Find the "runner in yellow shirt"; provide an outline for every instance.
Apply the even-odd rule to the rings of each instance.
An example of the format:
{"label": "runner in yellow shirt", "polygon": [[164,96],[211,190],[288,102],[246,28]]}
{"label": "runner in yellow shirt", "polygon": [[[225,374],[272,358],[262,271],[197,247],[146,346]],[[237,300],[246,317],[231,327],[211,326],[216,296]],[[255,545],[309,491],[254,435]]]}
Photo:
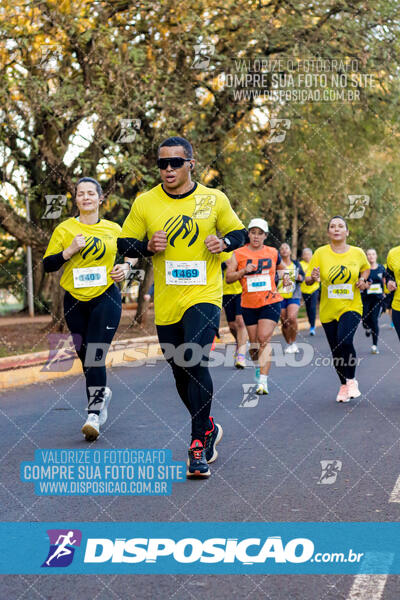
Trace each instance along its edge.
{"label": "runner in yellow shirt", "polygon": [[94,441],[99,435],[100,427],[107,420],[108,408],[112,393],[107,384],[105,361],[108,348],[118,327],[121,314],[121,294],[115,283],[123,280],[129,273],[129,263],[114,265],[117,249],[117,239],[121,231],[120,226],[113,222],[99,218],[99,207],[103,199],[103,194],[100,184],[92,178],[84,177],[79,180],[76,187],[75,200],[79,213],[78,217],[68,219],[57,226],[52,235],[43,260],[44,270],[49,273],[65,267],[59,284],[65,289],[64,302],[64,314],[67,325],[72,335],[77,354],[81,360],[86,381],[86,388],[88,403],[88,418],[81,430],[88,441]]}
{"label": "runner in yellow shirt", "polygon": [[[277,291],[282,296],[281,309],[281,321],[282,333],[287,344],[285,349],[285,353],[298,353],[299,349],[296,343],[298,328],[297,318],[301,300],[301,291],[300,287],[305,278],[305,274],[299,262],[291,259],[291,249],[288,243],[282,243],[279,249],[282,262],[280,269],[277,270],[278,280]],[[283,275],[285,275],[290,283],[286,286],[284,285]]]}
{"label": "runner in yellow shirt", "polygon": [[[170,137],[159,146],[157,163],[162,183],[137,197],[124,224],[118,246],[121,253],[128,257],[153,256],[155,293],[154,297],[155,319],[159,340],[166,359],[172,368],[178,392],[192,418],[192,439],[189,450],[187,477],[208,477],[210,473],[208,464],[217,458],[216,445],[222,437],[222,429],[210,416],[213,388],[208,366],[208,357],[214,337],[218,330],[222,297],[221,260],[219,254],[225,250],[232,251],[245,243],[245,230],[224,193],[192,181],[191,174],[195,164],[191,144],[182,137]],[[195,356],[194,344],[199,349]]]}
{"label": "runner in yellow shirt", "polygon": [[243,318],[241,308],[241,301],[242,287],[239,281],[232,283],[227,283],[226,278],[227,261],[232,257],[233,252],[222,252],[220,256],[221,258],[221,265],[223,272],[223,290],[222,305],[224,309],[229,328],[236,342],[235,361],[235,367],[243,370],[246,366],[245,356],[246,352],[246,346],[248,338],[245,324]]}
{"label": "runner in yellow shirt", "polygon": [[392,293],[391,311],[392,323],[400,340],[400,245],[390,250],[387,257],[386,270],[386,285],[390,295]]}
{"label": "runner in yellow shirt", "polygon": [[321,290],[320,319],[326,334],[332,353],[334,366],[339,377],[341,384],[336,400],[340,402],[346,402],[361,395],[355,375],[356,367],[356,354],[353,342],[354,335],[362,317],[363,309],[360,290],[368,289],[369,285],[368,280],[370,268],[366,255],[361,248],[348,245],[347,240],[349,233],[346,222],[342,216],[335,216],[329,221],[328,228],[329,244],[321,247],[316,250],[309,264],[306,279],[306,284],[311,285],[320,280]]}
{"label": "runner in yellow shirt", "polygon": [[[320,284],[319,282],[315,282],[312,286],[308,286],[304,280],[300,287],[305,305],[308,319],[310,324],[309,336],[315,336],[315,326],[319,294]],[[304,273],[306,273],[313,254],[312,250],[309,248],[304,248],[302,252],[302,260],[299,262],[303,269]]]}

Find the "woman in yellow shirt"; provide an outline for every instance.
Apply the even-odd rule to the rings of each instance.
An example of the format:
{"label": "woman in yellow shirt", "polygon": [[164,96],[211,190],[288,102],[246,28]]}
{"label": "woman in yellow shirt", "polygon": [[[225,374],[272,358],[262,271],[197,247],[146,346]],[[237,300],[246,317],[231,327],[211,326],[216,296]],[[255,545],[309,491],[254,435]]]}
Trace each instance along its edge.
{"label": "woman in yellow shirt", "polygon": [[64,313],[66,322],[72,335],[77,354],[81,360],[86,381],[86,388],[88,403],[88,417],[82,428],[82,432],[88,441],[93,441],[99,436],[100,426],[107,420],[107,411],[111,396],[111,390],[107,386],[105,362],[108,349],[119,324],[121,313],[121,294],[114,282],[120,282],[128,275],[129,263],[114,265],[117,249],[117,239],[121,231],[120,226],[113,222],[99,218],[99,207],[103,199],[103,194],[100,184],[92,178],[84,177],[79,180],[76,187],[75,200],[79,213],[78,217],[68,219],[56,226],[43,259],[44,271],[50,272],[65,268],[59,284],[65,289],[64,302]]}
{"label": "woman in yellow shirt", "polygon": [[[308,286],[304,280],[300,286],[310,326],[309,336],[315,336],[315,326],[320,285],[319,282],[315,282],[312,286]],[[302,252],[302,260],[300,260],[300,265],[302,266],[304,273],[306,273],[313,253],[310,248],[304,248]]]}
{"label": "woman in yellow shirt", "polygon": [[321,247],[316,250],[309,264],[306,279],[307,286],[321,280],[321,290],[320,319],[326,334],[332,353],[334,366],[339,377],[341,385],[336,400],[340,402],[346,402],[361,395],[355,375],[356,367],[356,354],[353,342],[354,335],[362,317],[363,309],[360,290],[368,289],[369,285],[367,280],[370,272],[370,266],[364,252],[361,248],[348,245],[347,240],[349,233],[346,222],[342,216],[335,216],[329,221],[328,228],[329,244]]}

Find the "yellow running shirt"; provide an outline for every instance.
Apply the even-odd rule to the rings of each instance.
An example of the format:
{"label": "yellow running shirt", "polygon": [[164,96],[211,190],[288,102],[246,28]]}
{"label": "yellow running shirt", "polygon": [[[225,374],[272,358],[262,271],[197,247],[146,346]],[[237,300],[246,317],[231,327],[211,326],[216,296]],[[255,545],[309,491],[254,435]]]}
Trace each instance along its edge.
{"label": "yellow running shirt", "polygon": [[210,253],[204,243],[207,236],[219,233],[222,237],[234,230],[243,230],[244,226],[234,212],[225,194],[217,189],[208,188],[200,184],[189,194],[182,198],[169,197],[160,184],[154,188],[136,198],[130,212],[123,225],[121,237],[143,240],[147,234],[149,241],[156,231],[163,230],[167,233],[168,243],[165,251],[156,253],[152,258],[153,262],[155,291],[154,301],[155,309],[155,321],[157,325],[165,325],[179,322],[187,309],[196,304],[203,303],[210,303],[221,307],[222,293],[221,259],[219,254]]}
{"label": "yellow running shirt", "polygon": [[[300,288],[302,293],[305,294],[311,294],[314,292],[319,289],[320,283],[316,282],[308,287],[304,280],[301,284]],[[305,274],[306,274],[308,269],[309,263],[301,259],[300,263],[302,267]]]}
{"label": "yellow running shirt", "polygon": [[[292,260],[289,266],[282,262],[285,266],[277,271],[279,277],[277,287],[277,292],[285,299],[289,299],[293,297],[293,294],[296,289],[296,281],[298,273],[297,274],[298,269]],[[290,285],[286,287],[283,286],[283,274],[289,275],[290,279]],[[291,290],[284,292],[285,289]]]}
{"label": "yellow running shirt", "polygon": [[[76,235],[81,234],[85,236],[86,244],[85,248],[70,258],[64,265],[64,270],[59,284],[75,298],[82,301],[87,301],[100,295],[114,283],[110,276],[110,272],[113,268],[117,251],[117,240],[122,228],[117,224],[108,220],[102,219],[97,223],[92,225],[82,224],[75,218],[70,218],[58,225],[53,232],[44,257],[60,253],[68,247]],[[100,285],[93,285],[97,280],[105,282]]]}
{"label": "yellow running shirt", "polygon": [[[226,283],[226,268],[223,272],[223,295],[242,294],[242,287],[239,279],[231,284]],[[231,252],[224,252],[220,253],[221,263],[229,260],[233,256],[233,251]]]}
{"label": "yellow running shirt", "polygon": [[321,289],[320,320],[324,323],[339,319],[344,312],[354,311],[362,315],[363,309],[360,291],[355,285],[359,278],[361,271],[371,269],[363,249],[351,245],[346,253],[335,253],[328,244],[317,249],[312,257],[307,270],[307,276],[311,275],[312,270],[316,267],[320,267]]}
{"label": "yellow running shirt", "polygon": [[[388,254],[387,259],[387,268],[393,272],[397,286],[393,296],[392,307],[395,310],[400,311],[400,245],[391,249]],[[386,293],[388,294],[391,292],[387,291]]]}

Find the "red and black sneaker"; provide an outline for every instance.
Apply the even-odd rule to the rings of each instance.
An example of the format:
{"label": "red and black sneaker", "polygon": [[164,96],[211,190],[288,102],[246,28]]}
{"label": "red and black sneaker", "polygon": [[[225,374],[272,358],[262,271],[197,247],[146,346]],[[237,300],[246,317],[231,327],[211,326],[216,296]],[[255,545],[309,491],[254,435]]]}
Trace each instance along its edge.
{"label": "red and black sneaker", "polygon": [[194,440],[191,445],[188,451],[188,463],[187,474],[186,474],[188,478],[203,477],[210,477],[210,472],[206,458],[206,454],[204,446],[200,440]]}
{"label": "red and black sneaker", "polygon": [[206,459],[208,463],[215,461],[218,456],[218,452],[216,449],[216,445],[221,441],[223,434],[223,430],[220,424],[215,423],[213,417],[210,416],[209,419],[212,424],[212,428],[206,432],[205,441]]}

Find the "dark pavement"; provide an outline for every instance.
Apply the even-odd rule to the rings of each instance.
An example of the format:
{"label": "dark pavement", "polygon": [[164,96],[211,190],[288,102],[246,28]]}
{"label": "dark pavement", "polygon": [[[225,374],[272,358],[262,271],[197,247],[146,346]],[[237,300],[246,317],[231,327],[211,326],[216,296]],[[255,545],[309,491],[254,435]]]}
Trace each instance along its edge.
{"label": "dark pavement", "polygon": [[[215,395],[212,413],[225,430],[210,480],[175,482],[171,497],[36,497],[32,484],[19,481],[20,461],[33,460],[35,450],[41,448],[88,448],[80,432],[84,419],[84,387],[82,375],[37,385],[3,392],[0,398],[0,508],[3,521],[399,521],[400,503],[388,502],[400,472],[399,452],[400,440],[400,344],[387,318],[383,316],[379,355],[370,355],[370,343],[360,326],[356,336],[356,348],[361,361],[357,371],[362,396],[348,404],[336,404],[335,399],[339,383],[332,366],[325,366],[330,354],[322,329],[318,329],[315,339],[300,331],[298,342],[313,345],[304,349],[312,361],[301,366],[282,366],[277,345],[275,349],[278,364],[272,366],[270,376],[270,394],[259,398],[258,405],[243,398],[243,384],[252,384],[253,369],[238,371],[229,366],[212,367]],[[274,600],[335,600],[348,598],[355,577],[347,575],[185,576],[115,575],[17,576],[0,577],[0,598],[50,598],[60,600],[87,596],[96,600],[125,598],[186,600],[263,598]],[[177,396],[169,366],[163,361],[149,366],[135,366],[133,362],[109,370],[109,385],[114,390],[109,419],[95,448],[170,448],[175,460],[186,460],[190,425],[186,410]],[[322,474],[320,460],[340,460],[341,469],[333,485],[318,484]],[[400,598],[399,576],[388,576],[382,600]],[[224,353],[225,349],[217,346],[216,354]],[[273,337],[274,343],[280,342],[282,337]]]}

